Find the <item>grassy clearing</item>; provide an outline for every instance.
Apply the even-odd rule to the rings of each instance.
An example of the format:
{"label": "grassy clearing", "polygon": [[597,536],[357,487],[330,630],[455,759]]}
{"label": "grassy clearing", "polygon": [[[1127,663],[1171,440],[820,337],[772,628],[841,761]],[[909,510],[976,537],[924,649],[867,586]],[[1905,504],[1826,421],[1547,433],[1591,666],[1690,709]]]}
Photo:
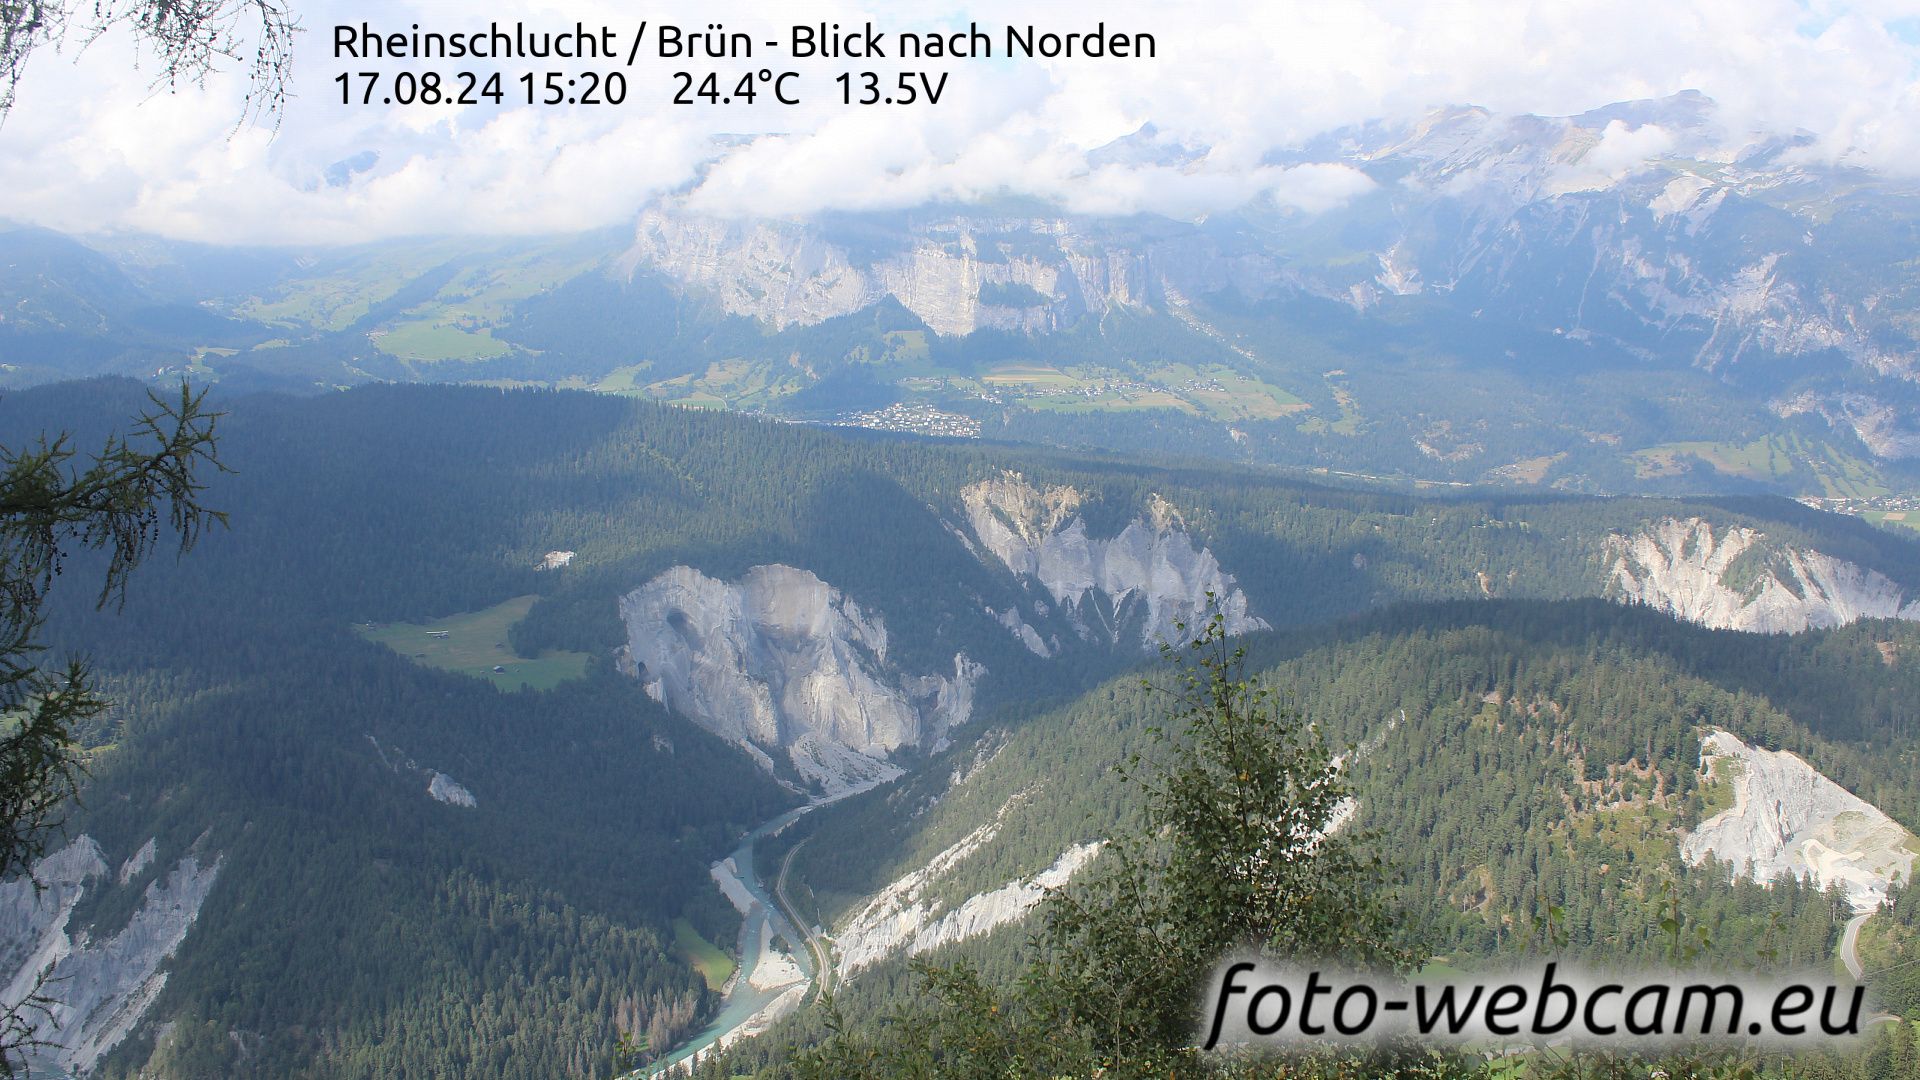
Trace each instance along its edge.
{"label": "grassy clearing", "polygon": [[341,330],[364,316],[374,305],[395,293],[413,277],[427,269],[428,265],[380,265],[358,273],[349,271],[300,281],[283,294],[272,298],[257,298],[240,306],[240,315],[269,324],[299,326],[322,330]]}
{"label": "grassy clearing", "polygon": [[593,388],[600,392],[620,394],[632,394],[642,392],[646,384],[641,381],[640,375],[651,366],[651,362],[643,362],[638,364],[622,366],[605,375]]}
{"label": "grassy clearing", "polygon": [[1278,419],[1311,408],[1307,402],[1281,388],[1223,365],[1209,365],[1203,368],[1176,363],[1146,373],[1146,380],[1166,388],[1213,419],[1227,421]]}
{"label": "grassy clearing", "polygon": [[1568,456],[1564,451],[1556,454],[1523,459],[1490,471],[1489,475],[1495,479],[1513,483],[1532,484],[1542,483],[1553,467]]}
{"label": "grassy clearing", "polygon": [[[596,265],[607,254],[592,238],[576,237],[531,244],[516,242],[490,244],[456,240],[391,245],[345,258],[344,265],[315,277],[302,277],[266,295],[251,297],[238,305],[240,314],[265,322],[324,330],[344,329],[423,274],[455,259],[466,263],[434,297],[404,312],[403,321],[433,326],[491,328],[507,318],[516,302],[558,285]],[[432,350],[415,353],[395,353],[411,359],[476,359],[499,352],[465,352],[437,355]]]}
{"label": "grassy clearing", "polygon": [[1348,389],[1332,380],[1344,376],[1346,372],[1337,370],[1326,373],[1327,383],[1340,413],[1339,419],[1331,421],[1319,416],[1312,417],[1300,425],[1298,430],[1311,434],[1334,434],[1352,437],[1357,434],[1362,417],[1357,400]]}
{"label": "grassy clearing", "polygon": [[1016,365],[1001,365],[981,376],[981,381],[993,386],[1021,386],[1071,388],[1079,386],[1082,380],[1056,368],[1044,366]]}
{"label": "grassy clearing", "polygon": [[1417,969],[1411,977],[1412,982],[1445,982],[1461,975],[1461,968],[1455,964],[1451,957],[1435,955],[1429,958],[1424,965]]}
{"label": "grassy clearing", "polygon": [[1142,391],[1098,393],[1083,397],[1038,397],[1022,400],[1022,404],[1035,410],[1066,413],[1121,412],[1157,409],[1169,409],[1198,415],[1200,410],[1180,397],[1163,390],[1142,390]]}
{"label": "grassy clearing", "polygon": [[978,378],[981,384],[1012,395],[1020,405],[1037,410],[1074,413],[1168,409],[1225,422],[1279,418],[1308,409],[1308,404],[1283,389],[1219,364],[1199,367],[1182,364],[1165,365],[1139,373],[1093,366],[1065,369],[1043,365],[1011,364],[998,366]]}
{"label": "grassy clearing", "polygon": [[1920,531],[1920,511],[1864,511],[1859,516],[1873,523]]}
{"label": "grassy clearing", "polygon": [[1723,475],[1776,483],[1798,481],[1803,487],[1810,478],[1818,490],[1804,492],[1828,497],[1871,498],[1892,493],[1884,478],[1874,466],[1824,443],[1809,440],[1797,434],[1771,435],[1746,443],[1703,441],[1678,441],[1645,448],[1629,455],[1640,478],[1658,478],[1683,474],[1692,467],[1690,459],[1697,459]]}
{"label": "grassy clearing", "polygon": [[654,399],[688,407],[714,409],[765,407],[797,389],[791,370],[782,365],[737,358],[710,363],[705,373],[683,375],[641,385],[639,368],[621,369],[601,382],[598,388],[605,392],[630,394],[642,393]]}
{"label": "grassy clearing", "polygon": [[915,364],[925,364],[929,358],[929,348],[925,331],[889,331],[884,336],[889,348],[890,359],[896,362]]}
{"label": "grassy clearing", "polygon": [[394,324],[390,329],[372,335],[375,345],[384,352],[402,359],[428,362],[481,360],[504,355],[510,351],[508,346],[492,337],[490,328],[478,327],[471,329],[436,321],[415,321]]}
{"label": "grassy clearing", "polygon": [[509,628],[527,614],[538,597],[527,595],[511,599],[481,611],[462,613],[425,623],[360,624],[355,629],[367,640],[382,644],[420,664],[489,680],[503,690],[527,689],[544,690],[584,674],[588,654],[553,650],[531,659],[517,656],[507,644]]}
{"label": "grassy clearing", "polygon": [[326,330],[341,330],[366,315],[373,305],[386,300],[416,278],[472,247],[459,241],[432,243],[403,243],[344,257],[337,267],[312,276],[298,276],[274,292],[250,298],[239,306],[239,314],[264,322]]}
{"label": "grassy clearing", "polygon": [[735,971],[735,961],[723,951],[700,935],[685,918],[676,918],[672,923],[675,935],[675,954],[699,972],[710,990],[718,993]]}

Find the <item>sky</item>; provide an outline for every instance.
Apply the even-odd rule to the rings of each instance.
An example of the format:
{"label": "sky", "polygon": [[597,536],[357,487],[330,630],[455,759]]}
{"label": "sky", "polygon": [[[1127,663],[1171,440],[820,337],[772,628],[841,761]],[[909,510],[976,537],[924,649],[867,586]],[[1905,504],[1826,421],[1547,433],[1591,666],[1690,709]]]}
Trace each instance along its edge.
{"label": "sky", "polygon": [[[442,234],[542,234],[624,225],[653,200],[671,199],[703,214],[796,216],[1018,194],[1086,213],[1160,213],[1191,220],[1262,197],[1309,213],[1337,205],[1369,186],[1364,175],[1340,165],[1272,166],[1270,153],[1350,123],[1411,120],[1438,106],[1469,103],[1502,113],[1573,114],[1617,101],[1699,90],[1716,101],[1720,124],[1737,141],[1765,132],[1813,132],[1809,157],[1920,177],[1920,0],[1378,0],[998,3],[711,0],[704,2],[287,0],[304,29],[296,47],[294,97],[275,126],[238,125],[247,79],[233,69],[172,93],[151,86],[156,65],[120,33],[34,55],[0,136],[0,218],[78,233],[141,233],[222,244],[325,245]],[[748,31],[758,48],[752,59],[578,64],[625,75],[626,101],[616,106],[342,104],[342,72],[501,70],[511,99],[519,73],[556,68],[556,61],[368,61],[334,57],[334,25],[368,23],[376,30],[464,32],[519,21],[536,30],[613,26],[625,47],[642,15],[651,23]],[[996,58],[944,61],[798,59],[763,46],[798,23],[870,22],[889,36],[979,24],[991,34]],[[1019,60],[1001,57],[1006,25],[1081,34],[1103,23],[1108,31],[1154,35],[1155,58]],[[799,72],[800,105],[673,105],[675,70],[718,71],[727,85],[758,69]],[[939,104],[861,107],[841,104],[838,72],[949,74]],[[1205,151],[1183,164],[1090,162],[1089,154],[1150,122],[1162,143]],[[1607,139],[1605,171],[1618,172],[1671,144],[1664,131],[1635,129]]]}

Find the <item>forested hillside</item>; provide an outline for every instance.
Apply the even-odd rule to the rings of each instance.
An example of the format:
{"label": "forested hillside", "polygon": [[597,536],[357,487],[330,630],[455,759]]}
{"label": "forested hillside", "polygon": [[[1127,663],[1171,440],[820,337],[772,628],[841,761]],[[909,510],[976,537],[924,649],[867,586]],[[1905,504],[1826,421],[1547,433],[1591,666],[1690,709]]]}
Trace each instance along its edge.
{"label": "forested hillside", "polygon": [[[1852,908],[1840,891],[1785,879],[1763,885],[1719,862],[1682,859],[1683,834],[1734,803],[1729,782],[1700,771],[1702,735],[1721,729],[1765,748],[1790,751],[1913,829],[1920,819],[1915,789],[1919,627],[1884,621],[1786,637],[1691,628],[1650,612],[1590,601],[1407,604],[1337,625],[1249,638],[1244,671],[1349,753],[1358,806],[1346,828],[1363,830],[1387,865],[1400,940],[1432,971],[1493,967],[1543,953],[1599,964],[1660,964],[1673,956],[1667,917],[1712,968],[1828,969]],[[1151,728],[1168,723],[1170,669],[1150,663],[1073,701],[960,746],[899,786],[819,812],[775,849],[796,850],[790,892],[847,946],[864,899],[919,867],[940,867],[917,895],[936,915],[1044,869],[1071,847],[1139,829],[1142,795],[1118,770],[1135,755],[1159,753]],[[1895,908],[1867,922],[1869,984],[1887,1007],[1911,1015],[1912,889]],[[843,979],[835,998],[855,1031],[926,991],[900,941],[889,959]],[[920,958],[977,965],[994,985],[1008,985],[1032,950],[1030,923],[1015,923]],[[779,1034],[735,1052],[724,1068],[777,1075],[791,1051],[826,1037],[818,1012],[797,1017]],[[1895,1076],[1868,1064],[1832,1075]]]}
{"label": "forested hillside", "polygon": [[[1700,735],[1719,728],[1770,748],[1790,750],[1911,827],[1920,823],[1920,794],[1912,790],[1920,674],[1908,658],[1920,650],[1920,629],[1903,623],[1863,623],[1825,634],[1773,637],[1690,628],[1644,611],[1587,601],[1410,605],[1332,627],[1251,638],[1247,668],[1337,743],[1358,747],[1350,767],[1360,791],[1358,824],[1389,839],[1424,946],[1438,953],[1485,959],[1519,943],[1513,932],[1543,918],[1550,903],[1566,910],[1573,947],[1595,956],[1627,956],[1650,942],[1657,876],[1692,877],[1681,865],[1674,831],[1698,824],[1711,797],[1699,790]],[[1004,733],[986,735],[988,748],[955,747],[949,768],[929,768],[893,790],[817,814],[797,864],[825,915],[835,915],[1012,803],[997,840],[942,880],[943,894],[959,899],[1044,867],[1070,844],[1107,835],[1131,821],[1132,795],[1113,773],[1160,718],[1162,695],[1140,683],[1160,675],[1150,666]],[[1814,941],[1800,945],[1804,960],[1826,947],[1827,915],[1822,907]],[[1773,904],[1757,888],[1725,902],[1749,908]]]}
{"label": "forested hillside", "polygon": [[[768,562],[805,569],[885,623],[887,657],[908,671],[933,671],[962,651],[985,669],[954,745],[903,748],[904,782],[820,814],[796,870],[830,916],[1023,795],[998,836],[942,888],[958,898],[1034,871],[1133,812],[1106,770],[1153,714],[1131,671],[1150,653],[1083,637],[1041,580],[1016,573],[984,549],[961,493],[1010,472],[1072,504],[1076,529],[1107,539],[1145,520],[1210,553],[1274,634],[1250,638],[1257,666],[1340,739],[1360,743],[1361,821],[1409,838],[1395,858],[1431,948],[1466,959],[1506,950],[1545,899],[1566,905],[1580,949],[1643,948],[1645,887],[1674,862],[1662,829],[1698,814],[1698,731],[1708,723],[1794,750],[1910,825],[1915,822],[1908,624],[1874,622],[1790,639],[1709,632],[1599,600],[1563,606],[1486,600],[1608,596],[1619,538],[1674,518],[1765,535],[1747,578],[1770,580],[1804,548],[1874,573],[1895,600],[1920,588],[1920,549],[1897,536],[1782,502],[1431,498],[1315,487],[1268,474],[840,433],[569,392],[376,385],[321,397],[227,396],[211,503],[232,520],[183,560],[151,559],[122,610],[93,611],[90,592],[55,590],[54,650],[92,655],[120,706],[82,736],[91,773],[66,831],[98,842],[102,865],[64,925],[99,945],[143,917],[145,898],[198,866],[206,896],[165,967],[128,976],[153,996],[101,1064],[102,1075],[605,1076],[623,1034],[646,1055],[664,1050],[711,1016],[723,977],[702,954],[731,949],[739,923],[706,874],[740,834],[803,798],[732,748],[658,703],[621,669],[620,597],[676,565],[727,581]],[[68,429],[86,448],[145,401],[138,384],[106,380],[21,391],[0,402],[0,443]],[[1779,909],[1800,954],[1825,949],[1830,919],[1819,896],[1750,890],[1701,894],[1729,937]],[[1016,610],[1062,649],[1036,654],[1001,617]]]}

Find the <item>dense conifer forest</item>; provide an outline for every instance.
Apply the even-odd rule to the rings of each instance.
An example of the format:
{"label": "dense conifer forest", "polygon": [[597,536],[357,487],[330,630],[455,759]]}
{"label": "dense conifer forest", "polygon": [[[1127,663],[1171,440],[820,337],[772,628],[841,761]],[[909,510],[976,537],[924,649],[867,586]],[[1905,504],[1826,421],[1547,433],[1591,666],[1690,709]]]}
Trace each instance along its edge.
{"label": "dense conifer forest", "polygon": [[[1147,653],[1080,649],[1048,661],[1029,653],[987,612],[1025,600],[1033,588],[962,542],[961,488],[1012,468],[1039,485],[1073,485],[1090,533],[1111,536],[1156,495],[1171,501],[1276,630],[1248,638],[1251,668],[1339,744],[1353,744],[1360,825],[1397,840],[1387,857],[1409,944],[1463,966],[1521,953],[1549,913],[1578,956],[1651,956],[1663,882],[1681,890],[1690,916],[1738,959],[1768,940],[1798,961],[1832,954],[1834,900],[1802,887],[1726,886],[1724,872],[1680,866],[1670,830],[1699,820],[1698,736],[1712,726],[1797,753],[1907,824],[1920,823],[1914,775],[1919,636],[1908,624],[1868,623],[1785,638],[1709,631],[1604,601],[1606,537],[1675,514],[1749,525],[1920,586],[1920,544],[1781,500],[1589,500],[1337,490],[1262,471],[854,435],[567,392],[375,385],[323,397],[227,395],[220,430],[223,474],[207,497],[233,521],[185,559],[155,558],[120,609],[97,612],[81,590],[57,589],[49,628],[56,650],[93,656],[118,707],[80,734],[90,772],[66,830],[97,840],[111,866],[155,840],[146,869],[89,893],[70,925],[100,939],[125,924],[149,884],[189,853],[219,864],[219,876],[144,1023],[105,1062],[102,1075],[351,1076],[608,1076],[623,1038],[645,1058],[705,1023],[719,998],[675,942],[681,925],[729,951],[739,924],[705,871],[743,832],[801,800],[733,749],[660,706],[617,669],[617,597],[677,563],[723,579],[776,560],[809,569],[885,619],[902,666],[930,670],[961,649],[987,666],[970,728],[898,784],[810,816],[795,870],[796,895],[825,922],[1021,796],[998,838],[940,886],[955,899],[1042,868],[1070,843],[1113,835],[1140,811],[1110,771],[1156,719]],[[418,664],[362,631],[459,616],[535,596],[500,645],[525,658],[558,649],[585,654],[583,674],[537,691]],[[144,400],[137,384],[110,380],[17,392],[0,405],[4,441],[62,428],[89,444]],[[1014,971],[1023,932],[1011,928],[962,948],[991,971]],[[889,963],[846,989],[848,1006],[879,1005],[907,976]],[[436,773],[472,793],[471,808],[428,797]],[[577,553],[565,570],[535,569],[552,549]],[[951,781],[965,762],[990,757],[963,785]]]}

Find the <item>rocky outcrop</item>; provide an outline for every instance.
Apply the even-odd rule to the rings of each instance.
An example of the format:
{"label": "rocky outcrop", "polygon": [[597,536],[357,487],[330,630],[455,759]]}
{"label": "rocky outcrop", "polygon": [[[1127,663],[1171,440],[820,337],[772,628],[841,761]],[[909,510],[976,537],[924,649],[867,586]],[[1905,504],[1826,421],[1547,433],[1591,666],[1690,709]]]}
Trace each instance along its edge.
{"label": "rocky outcrop", "polygon": [[125,885],[144,870],[151,864],[157,853],[157,840],[151,838],[123,863],[117,875],[117,884]]}
{"label": "rocky outcrop", "polygon": [[1891,882],[1908,880],[1920,841],[1878,809],[1833,782],[1792,753],[1754,748],[1722,730],[1702,739],[1702,769],[1713,782],[1733,785],[1734,806],[1708,818],[1681,843],[1682,857],[1696,866],[1710,858],[1732,864],[1733,872],[1767,884],[1786,875],[1824,888],[1838,884],[1858,911],[1870,911],[1885,901]]}
{"label": "rocky outcrop", "polygon": [[1050,658],[1059,652],[1059,644],[1057,639],[1051,641],[1043,640],[1036,629],[1023,619],[1017,607],[1011,607],[1003,612],[996,612],[989,606],[985,612],[991,616],[1033,654],[1043,658]]}
{"label": "rocky outcrop", "polygon": [[650,695],[753,753],[770,768],[773,754],[785,756],[802,776],[832,792],[898,775],[886,757],[905,747],[930,748],[971,715],[973,686],[985,668],[957,653],[951,674],[909,675],[890,662],[885,622],[808,571],[777,564],[755,567],[737,582],[722,582],[684,565],[672,568],[620,599],[619,611],[627,629],[627,661]]}
{"label": "rocky outcrop", "polygon": [[1684,620],[1712,627],[1763,632],[1790,632],[1842,625],[1861,618],[1920,618],[1920,604],[1907,602],[1900,587],[1880,573],[1824,554],[1770,543],[1764,535],[1748,527],[1717,527],[1699,518],[1667,518],[1630,535],[1611,535],[1605,545],[1610,595],[1623,602],[1647,604]]}
{"label": "rocky outcrop", "polygon": [[[27,1010],[34,1037],[56,1044],[45,1052],[41,1065],[78,1073],[87,1071],[124,1038],[164,987],[167,975],[159,969],[185,939],[219,872],[219,860],[204,864],[200,855],[188,853],[166,874],[148,883],[138,908],[123,928],[98,941],[89,930],[67,926],[74,908],[90,888],[108,887],[113,880],[99,845],[84,835],[36,865],[32,878],[0,883],[0,956],[8,982],[3,1003],[11,1007],[42,991],[49,998],[45,1013]],[[140,850],[151,860],[151,842]],[[140,861],[138,852],[126,865]]]}
{"label": "rocky outcrop", "polygon": [[1005,808],[993,821],[978,828],[931,859],[926,866],[902,876],[877,894],[834,936],[835,970],[845,978],[896,954],[917,955],[978,936],[1025,917],[1050,891],[1063,885],[1093,860],[1102,846],[1100,841],[1071,845],[1050,866],[1033,875],[971,897],[950,907],[933,894],[935,886],[963,861],[996,836]]}
{"label": "rocky outcrop", "polygon": [[428,785],[428,794],[435,800],[447,804],[465,808],[473,808],[477,806],[477,801],[473,795],[465,786],[443,773],[434,770]]}
{"label": "rocky outcrop", "polygon": [[[961,494],[963,507],[979,545],[1017,575],[1040,584],[1084,640],[1133,644],[1150,650],[1163,641],[1177,641],[1206,618],[1209,593],[1215,598],[1230,635],[1267,628],[1267,622],[1249,613],[1247,598],[1207,548],[1196,546],[1176,508],[1156,495],[1146,512],[1111,538],[1092,538],[1079,511],[1081,495],[1068,485],[1039,490],[1018,473],[1008,472],[966,487]],[[998,617],[1029,648],[1039,653],[1037,633],[1023,633],[1017,611]]]}
{"label": "rocky outcrop", "polygon": [[[924,900],[916,891],[898,908],[867,908],[835,941],[841,956],[836,969],[844,978],[894,954],[913,956],[986,934],[996,928],[1023,919],[1051,890],[1061,887],[1093,860],[1102,846],[1097,842],[1072,845],[1049,867],[1032,876],[971,897],[950,909],[933,900]],[[897,899],[899,894],[890,887],[889,894]]]}
{"label": "rocky outcrop", "polygon": [[789,221],[724,219],[689,214],[676,207],[655,206],[642,213],[624,263],[627,273],[643,267],[714,300],[729,314],[753,318],[780,328],[818,323],[893,298],[940,334],[965,335],[981,328],[1032,332],[1056,329],[1079,316],[1141,303],[1141,272],[1130,253],[1096,250],[1063,219],[1035,218],[942,217],[895,236],[892,249],[861,253],[855,245],[836,243],[825,228]]}

